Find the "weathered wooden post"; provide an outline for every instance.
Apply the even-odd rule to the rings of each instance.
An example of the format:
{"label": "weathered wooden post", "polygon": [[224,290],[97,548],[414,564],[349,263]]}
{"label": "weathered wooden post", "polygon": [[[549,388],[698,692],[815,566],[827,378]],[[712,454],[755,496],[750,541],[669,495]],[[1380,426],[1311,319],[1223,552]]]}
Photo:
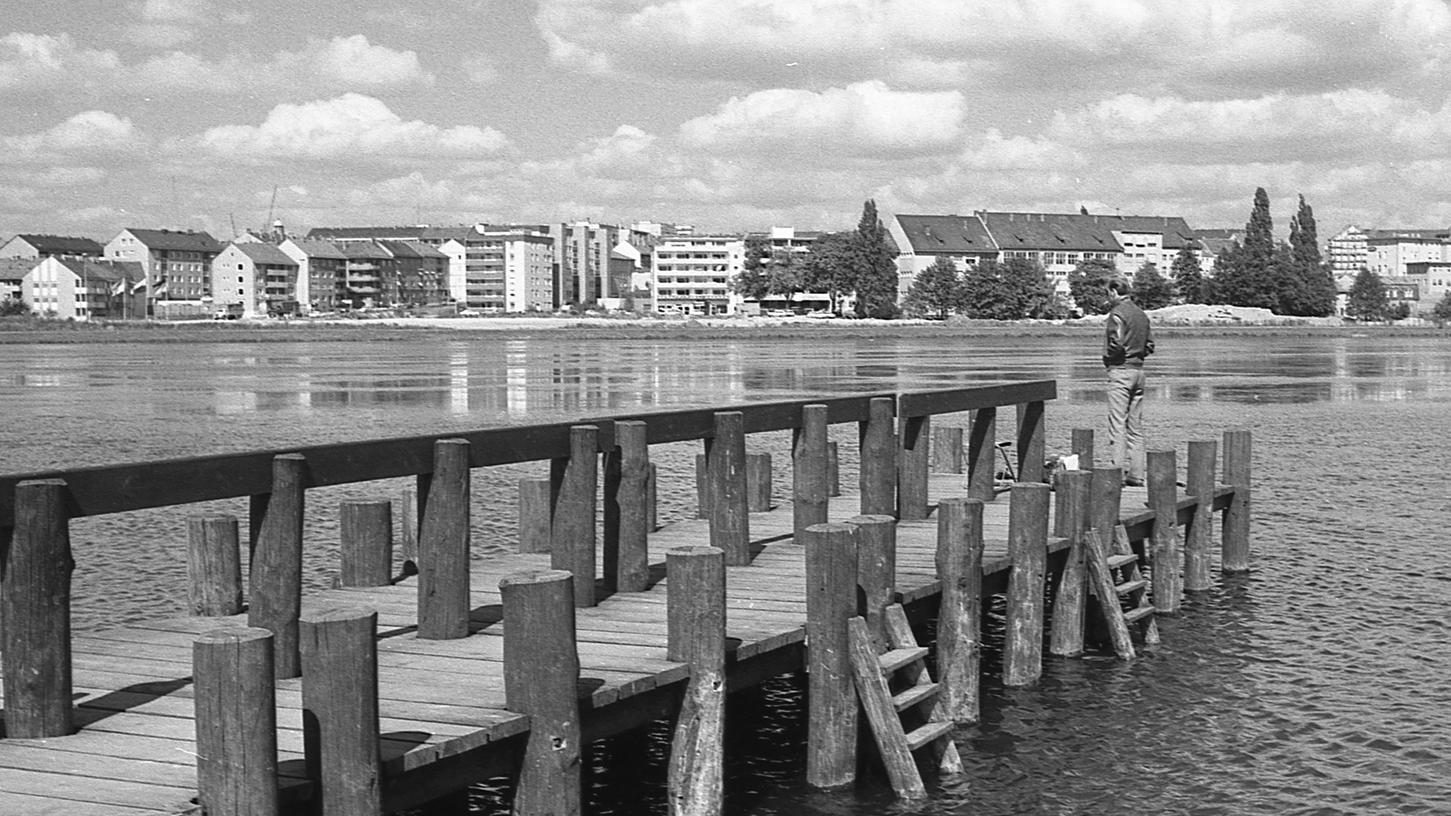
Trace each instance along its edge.
{"label": "weathered wooden post", "polygon": [[305,767],[314,787],[314,812],[326,816],[382,816],[382,777],[379,738],[376,644],[376,612],[359,609],[327,609],[307,612],[301,619],[302,695]]}
{"label": "weathered wooden post", "polygon": [[859,423],[859,467],[860,513],[864,515],[877,514],[896,515],[897,451],[893,425],[895,409],[894,400],[889,397],[877,397],[869,401],[869,419]]}
{"label": "weathered wooden post", "polygon": [[1120,521],[1123,469],[1114,467],[1101,467],[1092,469],[1089,515],[1089,526],[1098,532],[1109,552],[1113,552],[1109,543],[1113,541],[1114,529]]}
{"label": "weathered wooden post", "polygon": [[59,479],[24,480],[15,486],[15,522],[8,546],[0,555],[4,558],[0,589],[0,654],[3,658],[3,677],[5,736],[9,738],[42,738],[63,736],[74,732],[70,616],[71,578],[74,567],[71,553],[65,482]]}
{"label": "weathered wooden post", "polygon": [[510,575],[500,582],[504,623],[504,664],[506,704],[509,710],[530,716],[530,726],[515,793],[513,812],[519,816],[577,816],[581,811],[581,734],[577,687],[580,673],[575,631],[574,576],[563,570],[541,570]]}
{"label": "weathered wooden post", "polygon": [[[710,519],[709,459],[707,453],[700,453],[695,456],[695,476],[697,500],[697,507],[696,518],[703,519]],[[704,446],[708,450],[712,440],[708,438],[704,440]]]}
{"label": "weathered wooden post", "polygon": [[306,461],[301,454],[282,454],[273,458],[272,492],[267,496],[249,572],[250,602],[248,612],[248,626],[270,630],[275,654],[273,664],[277,679],[296,677],[301,672],[298,645],[298,620],[301,608],[302,535],[306,478]]}
{"label": "weathered wooden post", "polygon": [[551,460],[551,475],[555,503],[552,515],[551,567],[556,570],[566,570],[574,575],[573,589],[575,607],[586,608],[595,606],[597,494],[599,482],[598,449],[598,427],[593,425],[581,425],[570,428],[570,456]]}
{"label": "weathered wooden post", "polygon": [[522,477],[518,481],[519,553],[549,553],[552,545],[552,518],[553,504],[552,485],[549,477]]}
{"label": "weathered wooden post", "polygon": [[1148,450],[1146,460],[1148,504],[1154,516],[1154,521],[1150,546],[1152,569],[1152,582],[1151,593],[1154,606],[1160,614],[1177,614],[1182,596],[1182,558],[1177,528],[1177,466],[1175,450]]}
{"label": "weathered wooden post", "polygon": [[861,612],[874,642],[880,650],[890,643],[885,615],[886,607],[896,602],[896,518],[884,515],[859,515],[846,520],[846,524],[856,528],[858,555],[858,582],[865,607]]}
{"label": "weathered wooden post", "polygon": [[277,742],[274,681],[274,649],[272,633],[265,629],[247,627],[218,630],[200,635],[193,641],[193,674],[199,804],[207,816],[274,816],[278,813]]}
{"label": "weathered wooden post", "polygon": [[749,512],[763,512],[772,509],[772,499],[773,479],[771,454],[763,453],[746,453],[747,508]]}
{"label": "weathered wooden post", "polygon": [[660,529],[658,521],[658,466],[653,462],[648,466],[647,489],[647,519],[648,529],[653,532]]}
{"label": "weathered wooden post", "polygon": [[188,519],[188,558],[187,562],[190,614],[198,616],[226,616],[239,614],[243,608],[242,572],[241,574],[239,523],[235,516],[227,515],[193,516]]}
{"label": "weathered wooden post", "polygon": [[470,508],[471,498],[470,443],[462,439],[442,439],[434,442],[434,459],[431,483],[423,508],[419,547],[417,602],[418,616],[417,636],[421,639],[454,639],[469,635],[470,597],[470,574],[469,565],[471,537]]}
{"label": "weathered wooden post", "polygon": [[1085,470],[1063,471],[1056,493],[1055,505],[1063,508],[1063,529],[1058,534],[1069,538],[1071,542],[1054,596],[1053,611],[1049,649],[1052,655],[1068,657],[1083,654],[1088,581],[1083,533],[1087,526],[1092,474]]}
{"label": "weathered wooden post", "polygon": [[647,438],[648,425],[643,421],[621,421],[614,424],[614,447],[605,452],[603,557],[604,575],[607,590],[623,592],[639,592],[647,588],[649,579],[648,535],[649,531],[648,502],[649,457]]}
{"label": "weathered wooden post", "polygon": [[1222,571],[1229,573],[1249,572],[1250,567],[1251,477],[1252,447],[1250,429],[1237,429],[1224,432],[1223,440],[1223,482],[1235,490],[1222,522]]}
{"label": "weathered wooden post", "polygon": [[750,552],[749,515],[747,508],[744,415],[739,410],[714,413],[714,435],[708,442],[707,457],[708,461],[710,544],[724,551],[727,564],[733,566],[749,565],[751,558]]}
{"label": "weathered wooden post", "polygon": [[949,497],[939,501],[935,560],[942,589],[937,627],[938,681],[943,687],[942,702],[949,717],[957,723],[976,723],[979,718],[982,596],[983,522],[983,501],[975,498]]}
{"label": "weathered wooden post", "polygon": [[992,502],[996,494],[994,489],[995,479],[996,434],[996,407],[983,407],[973,412],[969,433],[968,452],[968,497]]}
{"label": "weathered wooden post", "polygon": [[400,555],[404,574],[416,573],[418,557],[418,536],[422,520],[418,511],[420,497],[426,497],[429,474],[420,474],[415,477],[415,489],[404,490],[400,499]]}
{"label": "weathered wooden post", "polygon": [[899,440],[897,477],[897,517],[904,520],[924,519],[928,517],[928,489],[930,456],[931,416],[900,417],[898,435]]}
{"label": "weathered wooden post", "polygon": [[858,714],[849,650],[848,621],[857,614],[857,535],[854,527],[844,524],[827,523],[810,526],[802,533],[805,541],[808,663],[808,703],[807,784],[821,788],[845,785],[855,779]]}
{"label": "weathered wooden post", "polygon": [[345,501],[340,504],[340,554],[341,560],[340,579],[342,586],[351,587],[385,586],[392,582],[393,523],[391,502],[386,500],[376,501]]}
{"label": "weathered wooden post", "polygon": [[958,474],[963,472],[963,429],[959,427],[946,427],[934,426],[932,430],[931,455],[933,472]]}
{"label": "weathered wooden post", "polygon": [[1049,486],[1040,482],[1028,483],[1019,482],[1013,486],[1010,498],[1008,544],[1012,564],[1006,597],[1006,626],[1003,662],[1003,685],[1008,686],[1025,686],[1035,684],[1041,675],[1049,493]]}
{"label": "weathered wooden post", "polygon": [[1186,469],[1186,492],[1196,500],[1195,509],[1187,526],[1184,541],[1184,590],[1189,591],[1204,591],[1212,588],[1212,526],[1217,442],[1213,440],[1188,441],[1188,455]]}
{"label": "weathered wooden post", "polygon": [[802,541],[802,533],[807,527],[828,521],[828,407],[821,404],[811,404],[802,407],[802,425],[793,430],[793,530],[796,542]]}
{"label": "weathered wooden post", "polygon": [[726,575],[723,551],[713,547],[682,547],[667,551],[668,659],[689,664],[692,671],[674,733],[668,771],[668,803],[671,816],[712,816],[721,812],[723,804],[726,685],[725,674]]}
{"label": "weathered wooden post", "polygon": [[1071,430],[1070,453],[1079,456],[1078,469],[1091,472],[1094,466],[1094,431],[1090,429],[1075,428]]}
{"label": "weathered wooden post", "polygon": [[1034,401],[1017,405],[1017,479],[1022,482],[1043,482],[1045,459],[1044,415],[1045,405],[1043,401]]}

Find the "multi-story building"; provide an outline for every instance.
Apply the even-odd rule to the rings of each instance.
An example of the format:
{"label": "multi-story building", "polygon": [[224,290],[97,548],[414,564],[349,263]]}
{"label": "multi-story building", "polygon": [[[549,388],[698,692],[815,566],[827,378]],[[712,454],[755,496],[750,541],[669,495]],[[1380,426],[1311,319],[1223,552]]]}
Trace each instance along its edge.
{"label": "multi-story building", "polygon": [[448,298],[449,257],[437,248],[416,240],[382,240],[378,242],[392,254],[395,260],[395,276],[385,284],[385,299],[390,305],[422,306],[443,304]]}
{"label": "multi-story building", "polygon": [[338,243],[338,247],[346,256],[344,263],[344,288],[342,305],[349,308],[373,308],[387,306],[386,294],[390,286],[387,282],[396,279],[395,260],[391,252],[377,242],[369,240],[349,240]]}
{"label": "multi-story building", "polygon": [[299,301],[297,282],[299,278],[299,263],[275,245],[254,241],[239,241],[227,245],[212,262],[212,295],[215,306],[241,305],[243,317],[297,314]]}
{"label": "multi-story building", "polygon": [[287,238],[277,247],[297,264],[297,299],[303,313],[330,312],[339,308],[345,296],[345,269],[347,257],[338,247],[327,241]]}
{"label": "multi-story building", "polygon": [[1451,259],[1435,261],[1418,261],[1407,263],[1405,274],[1400,280],[1415,284],[1419,299],[1418,303],[1413,304],[1413,309],[1422,314],[1429,314],[1451,290]]}
{"label": "multi-story building", "polygon": [[651,259],[652,312],[665,314],[708,315],[730,315],[737,311],[741,299],[732,289],[730,281],[742,272],[744,264],[745,240],[732,236],[678,236],[664,240],[653,248]]}
{"label": "multi-story building", "polygon": [[554,308],[571,305],[585,306],[604,305],[608,302],[621,302],[629,296],[628,281],[610,273],[612,255],[623,243],[632,246],[643,255],[663,239],[655,233],[631,228],[581,221],[572,223],[551,224],[549,228],[555,251]]}
{"label": "multi-story building", "polygon": [[206,232],[196,232],[126,228],[105,245],[103,254],[106,259],[140,263],[145,273],[141,286],[145,287],[149,312],[157,312],[157,302],[169,301],[198,302],[210,294],[211,264],[223,246]]}
{"label": "multi-story building", "polygon": [[18,234],[0,246],[0,258],[21,258],[38,260],[49,257],[101,259],[105,250],[100,243],[88,238],[39,234]]}
{"label": "multi-story building", "polygon": [[1384,279],[1405,276],[1408,264],[1451,260],[1451,231],[1444,229],[1424,230],[1369,230],[1366,234],[1366,254],[1364,266]]}
{"label": "multi-story building", "polygon": [[551,237],[536,231],[519,229],[496,234],[503,250],[505,294],[504,311],[513,313],[530,312],[547,312],[553,308],[554,300],[553,281],[554,243]]}
{"label": "multi-story building", "polygon": [[142,279],[144,272],[139,263],[106,261],[89,258],[65,258],[50,256],[37,263],[23,279],[21,297],[37,315],[85,321],[101,317],[117,318],[142,317],[142,306],[132,294],[132,285]]}
{"label": "multi-story building", "polygon": [[37,260],[22,258],[0,258],[0,304],[22,299],[23,281],[36,264]]}
{"label": "multi-story building", "polygon": [[1327,241],[1329,263],[1333,274],[1338,278],[1346,276],[1353,277],[1367,263],[1367,234],[1354,225],[1349,225]]}
{"label": "multi-story building", "polygon": [[1022,257],[1040,264],[1057,292],[1066,297],[1069,293],[1068,276],[1081,261],[1095,259],[1110,261],[1122,272],[1131,275],[1147,262],[1157,265],[1164,274],[1183,247],[1197,248],[1196,235],[1181,217],[1029,213],[979,211],[969,216],[898,215],[888,220],[888,230],[898,248],[899,295],[905,296],[917,274],[942,256],[950,259],[962,271],[986,259],[1001,261]]}

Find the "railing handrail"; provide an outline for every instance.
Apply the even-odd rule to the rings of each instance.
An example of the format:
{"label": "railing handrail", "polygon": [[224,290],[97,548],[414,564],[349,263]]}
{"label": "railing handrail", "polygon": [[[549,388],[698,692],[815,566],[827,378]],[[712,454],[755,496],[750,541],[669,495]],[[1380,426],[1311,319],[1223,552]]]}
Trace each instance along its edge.
{"label": "railing handrail", "polygon": [[470,442],[470,468],[546,460],[570,455],[569,428],[581,425],[599,425],[599,449],[608,450],[614,447],[613,422],[647,421],[648,444],[706,439],[713,435],[713,416],[720,411],[742,411],[747,434],[801,428],[801,408],[807,405],[827,405],[829,424],[867,421],[872,399],[892,398],[898,414],[915,417],[1056,398],[1056,381],[1037,381],[902,393],[884,393],[627,414],[540,425],[512,426],[261,451],[242,452],[31,473],[0,475],[0,528],[15,525],[14,487],[24,481],[59,478],[67,483],[68,517],[80,517],[266,494],[272,490],[272,459],[282,453],[303,454],[307,463],[307,487],[320,487],[431,473],[435,441],[456,438]]}

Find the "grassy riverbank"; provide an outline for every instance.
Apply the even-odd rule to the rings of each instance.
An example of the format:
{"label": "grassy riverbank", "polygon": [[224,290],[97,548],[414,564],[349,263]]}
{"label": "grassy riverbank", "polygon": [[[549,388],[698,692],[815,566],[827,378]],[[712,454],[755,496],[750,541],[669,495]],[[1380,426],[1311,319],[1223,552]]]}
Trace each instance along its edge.
{"label": "grassy riverbank", "polygon": [[[520,337],[551,335],[567,332],[582,339],[693,339],[743,335],[758,337],[857,336],[1039,336],[1074,335],[1101,330],[1101,316],[1069,321],[986,321],[955,318],[944,321],[733,317],[699,318],[552,317],[395,318],[308,320],[75,322],[24,318],[0,318],[0,344],[126,343],[191,343],[347,341],[380,342],[415,339],[422,333],[454,338],[462,334]],[[1229,334],[1305,335],[1364,333],[1409,334],[1446,333],[1446,328],[1432,325],[1346,323],[1337,319],[1283,318],[1266,313],[1243,315],[1218,307],[1213,316],[1174,314],[1167,310],[1154,315],[1155,331],[1167,336],[1182,333],[1202,335]]]}

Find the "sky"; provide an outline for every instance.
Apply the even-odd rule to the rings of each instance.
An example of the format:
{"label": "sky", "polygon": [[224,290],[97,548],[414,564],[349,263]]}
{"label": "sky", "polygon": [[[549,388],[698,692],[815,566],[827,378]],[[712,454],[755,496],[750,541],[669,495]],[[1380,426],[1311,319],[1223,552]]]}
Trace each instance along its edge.
{"label": "sky", "polygon": [[1451,223],[1451,8],[1445,0],[697,0],[434,0],[422,4],[366,0],[71,0],[9,4],[0,21],[0,239],[35,231],[108,240],[125,227],[204,229],[221,239],[279,218],[293,231],[319,226],[645,220],[691,224],[704,231],[854,228],[868,198],[884,216],[999,210],[1181,216],[1193,227],[1240,227],[1247,221],[1256,187],[1267,189],[1277,232],[1284,233],[1301,194],[1314,209],[1322,241],[1343,228],[1442,228]]}

